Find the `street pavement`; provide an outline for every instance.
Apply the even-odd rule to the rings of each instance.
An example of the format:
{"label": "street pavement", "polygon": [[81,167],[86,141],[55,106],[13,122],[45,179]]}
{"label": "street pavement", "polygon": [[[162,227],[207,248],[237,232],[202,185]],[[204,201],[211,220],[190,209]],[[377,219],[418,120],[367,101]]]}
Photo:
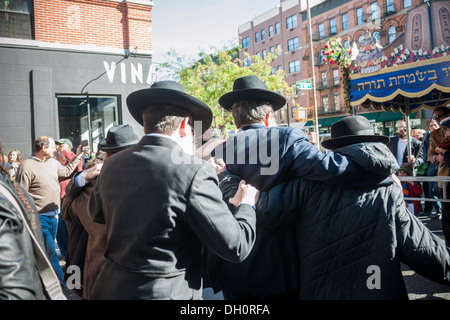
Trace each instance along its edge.
{"label": "street pavement", "polygon": [[[413,271],[406,265],[402,264],[402,271],[410,300],[450,300],[450,286],[441,285],[427,279]],[[434,217],[419,216],[419,219],[434,233],[443,239],[443,235],[441,225],[441,220],[432,218]],[[210,287],[203,290],[203,300],[223,300],[223,296],[221,292],[214,294]],[[81,298],[68,288],[63,288],[64,292],[69,300],[81,300]]]}

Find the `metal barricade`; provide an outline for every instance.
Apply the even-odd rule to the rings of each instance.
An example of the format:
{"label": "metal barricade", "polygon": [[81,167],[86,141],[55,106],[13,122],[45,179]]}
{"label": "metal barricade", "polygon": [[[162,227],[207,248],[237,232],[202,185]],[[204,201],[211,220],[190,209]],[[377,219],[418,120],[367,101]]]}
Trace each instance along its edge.
{"label": "metal barricade", "polygon": [[433,177],[427,176],[420,176],[410,177],[402,176],[398,176],[398,179],[403,182],[411,181],[424,182],[442,182],[443,186],[442,190],[443,192],[443,197],[438,199],[432,198],[428,198],[422,197],[418,198],[408,197],[407,200],[431,201],[438,202],[450,202],[450,199],[447,199],[447,185],[450,181],[450,176],[437,176]]}

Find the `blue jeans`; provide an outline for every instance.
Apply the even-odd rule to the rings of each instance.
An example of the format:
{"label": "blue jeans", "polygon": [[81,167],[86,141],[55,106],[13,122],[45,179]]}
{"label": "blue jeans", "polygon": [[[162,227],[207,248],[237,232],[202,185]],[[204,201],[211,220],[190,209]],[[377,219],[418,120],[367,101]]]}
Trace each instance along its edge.
{"label": "blue jeans", "polygon": [[56,239],[62,257],[66,262],[67,258],[68,240],[68,230],[66,220],[65,222],[62,218],[60,214],[57,220],[58,220],[58,224],[57,228]]}
{"label": "blue jeans", "polygon": [[42,226],[44,242],[46,255],[50,262],[53,268],[61,283],[63,283],[64,279],[64,274],[60,265],[55,246],[55,241],[57,230],[58,224],[57,219],[55,215],[51,216],[40,215],[41,225]]}

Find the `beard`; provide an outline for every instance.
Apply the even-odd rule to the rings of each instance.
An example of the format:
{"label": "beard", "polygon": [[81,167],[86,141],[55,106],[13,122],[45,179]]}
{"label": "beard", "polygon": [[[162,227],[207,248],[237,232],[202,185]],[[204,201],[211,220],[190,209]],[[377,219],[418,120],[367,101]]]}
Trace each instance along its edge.
{"label": "beard", "polygon": [[398,133],[399,138],[402,139],[406,139],[407,137],[407,136],[406,132],[401,132],[403,133]]}

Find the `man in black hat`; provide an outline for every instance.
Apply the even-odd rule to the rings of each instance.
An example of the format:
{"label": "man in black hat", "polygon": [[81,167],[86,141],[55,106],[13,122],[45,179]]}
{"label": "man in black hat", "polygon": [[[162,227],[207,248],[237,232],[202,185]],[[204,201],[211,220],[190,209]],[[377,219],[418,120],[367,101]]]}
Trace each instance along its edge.
{"label": "man in black hat", "polygon": [[[95,223],[90,218],[87,211],[87,204],[91,193],[96,183],[104,161],[119,152],[138,143],[139,139],[132,127],[128,124],[123,125],[117,125],[110,128],[105,139],[100,142],[98,151],[95,158],[88,162],[87,168],[71,179],[66,189],[66,195],[62,204],[61,214],[63,218],[67,223],[69,228],[69,240],[67,266],[77,266],[80,270],[78,281],[73,284],[74,292],[84,299],[91,300],[91,294],[94,281],[99,273],[103,264],[103,253],[105,249],[106,241],[106,229],[104,224]],[[67,275],[71,275],[70,271]]]}
{"label": "man in black hat", "polygon": [[202,299],[201,257],[204,244],[225,260],[239,262],[246,258],[254,244],[256,219],[253,207],[257,193],[255,188],[242,184],[232,202],[238,207],[233,216],[223,201],[214,167],[193,155],[193,127],[200,127],[202,133],[208,129],[212,120],[212,113],[209,107],[198,99],[185,93],[184,88],[174,81],[161,81],[153,84],[150,88],[131,93],[127,98],[128,109],[136,121],[143,125],[145,135],[139,143],[109,158],[103,167],[88,203],[89,214],[94,221],[106,224],[107,239],[103,268],[95,282],[92,294],[92,299]]}
{"label": "man in black hat", "polygon": [[[276,186],[269,191],[261,193],[257,206],[257,221],[271,228],[282,225],[295,225],[296,241],[300,263],[297,268],[299,291],[298,299],[341,300],[366,300],[408,299],[401,268],[400,262],[407,264],[411,269],[434,281],[446,284],[450,284],[450,255],[444,241],[435,235],[406,209],[401,186],[388,180],[380,182],[374,181],[377,187],[361,188],[348,184],[344,188],[299,178]],[[323,147],[359,160],[358,164],[367,171],[377,171],[384,167],[397,167],[396,160],[385,145],[390,139],[385,136],[375,135],[369,122],[364,116],[349,116],[333,124],[331,128],[331,139],[322,143]]]}
{"label": "man in black hat", "polygon": [[[350,182],[363,186],[374,180],[383,180],[393,172],[388,168],[375,174],[364,171],[346,156],[333,153],[324,154],[312,145],[303,131],[292,127],[275,127],[274,111],[281,109],[286,104],[286,98],[271,90],[256,76],[246,76],[235,80],[232,91],[220,97],[219,102],[224,109],[231,111],[236,125],[239,131],[224,144],[215,150],[215,157],[224,159],[228,172],[249,182],[261,191],[265,191],[276,184],[299,177],[343,186]],[[226,299],[288,299],[297,297],[298,282],[296,278],[299,261],[296,254],[294,230],[292,226],[281,226],[273,230],[258,226],[256,243],[248,258],[239,265],[226,262],[214,255],[208,253],[208,275],[215,291],[222,290]],[[373,178],[367,180],[368,176]]]}

